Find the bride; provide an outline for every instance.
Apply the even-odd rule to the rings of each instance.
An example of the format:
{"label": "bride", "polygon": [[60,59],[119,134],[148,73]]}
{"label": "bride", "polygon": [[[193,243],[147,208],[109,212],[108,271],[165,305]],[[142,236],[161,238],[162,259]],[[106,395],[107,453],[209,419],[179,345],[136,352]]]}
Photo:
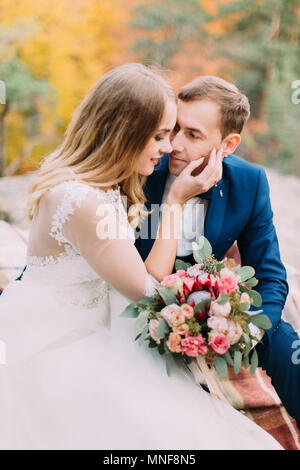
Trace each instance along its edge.
{"label": "bride", "polygon": [[[157,352],[140,347],[135,343],[130,319],[119,317],[120,309],[110,309],[108,286],[112,286],[131,302],[153,293],[158,281],[171,272],[176,254],[177,235],[182,208],[186,200],[206,190],[204,184],[212,186],[221,176],[221,155],[212,155],[213,167],[195,178],[191,174],[200,161],[191,163],[175,181],[170,191],[157,239],[144,265],[135,247],[133,228],[141,218],[147,216],[143,209],[145,198],[142,188],[147,175],[151,174],[163,153],[170,151],[169,135],[176,121],[176,104],[173,91],[159,74],[139,64],[127,64],[111,71],[98,82],[75,111],[61,147],[46,158],[31,185],[28,206],[32,221],[28,246],[27,267],[21,281],[14,281],[5,289],[0,299],[0,340],[5,346],[6,360],[0,364],[0,449],[281,449],[280,445],[266,432],[231,407],[214,399],[190,380],[183,370],[174,367],[172,377],[167,377],[163,361]],[[162,236],[167,228],[169,237]]]}

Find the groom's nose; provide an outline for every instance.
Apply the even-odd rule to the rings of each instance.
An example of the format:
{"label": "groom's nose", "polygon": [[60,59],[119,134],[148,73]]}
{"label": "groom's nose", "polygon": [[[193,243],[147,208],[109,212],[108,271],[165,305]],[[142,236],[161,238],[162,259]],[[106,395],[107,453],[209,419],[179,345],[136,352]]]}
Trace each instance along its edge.
{"label": "groom's nose", "polygon": [[172,150],[175,151],[181,152],[184,150],[182,140],[182,131],[180,130],[173,136],[171,140]]}

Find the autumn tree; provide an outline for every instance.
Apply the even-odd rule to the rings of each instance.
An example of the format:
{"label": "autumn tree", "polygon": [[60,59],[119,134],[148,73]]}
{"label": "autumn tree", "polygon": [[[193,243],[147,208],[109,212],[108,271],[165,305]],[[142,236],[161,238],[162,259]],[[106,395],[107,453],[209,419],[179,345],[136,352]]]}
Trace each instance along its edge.
{"label": "autumn tree", "polygon": [[[206,62],[218,61],[218,69],[209,74],[219,75],[236,83],[248,96],[251,104],[253,122],[261,123],[256,128],[256,132],[248,138],[252,159],[273,165],[286,171],[296,171],[300,173],[299,152],[299,128],[300,108],[291,101],[293,82],[300,78],[300,47],[299,43],[300,11],[299,0],[278,0],[274,2],[267,0],[253,0],[249,2],[238,0],[189,0],[185,2],[178,0],[168,0],[161,2],[154,0],[141,0],[134,14],[136,19],[130,24],[140,32],[140,38],[135,41],[135,50],[144,61],[154,60],[164,66],[185,67],[186,62],[176,63],[175,58],[180,54],[185,55],[194,68],[194,74],[206,74],[209,67],[195,68],[196,54],[199,49]],[[264,132],[258,131],[264,127]]]}

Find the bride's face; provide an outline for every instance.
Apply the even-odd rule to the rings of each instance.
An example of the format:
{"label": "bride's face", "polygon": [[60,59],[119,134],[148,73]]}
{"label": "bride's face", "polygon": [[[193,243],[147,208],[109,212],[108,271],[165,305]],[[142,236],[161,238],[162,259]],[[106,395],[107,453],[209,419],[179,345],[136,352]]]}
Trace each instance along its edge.
{"label": "bride's face", "polygon": [[155,164],[156,166],[164,153],[170,153],[172,149],[170,142],[170,136],[171,132],[175,126],[176,121],[177,107],[174,101],[168,100],[166,104],[163,116],[158,128],[154,135],[150,138],[140,155],[136,163],[134,170],[140,175],[147,176],[151,174],[154,170]]}

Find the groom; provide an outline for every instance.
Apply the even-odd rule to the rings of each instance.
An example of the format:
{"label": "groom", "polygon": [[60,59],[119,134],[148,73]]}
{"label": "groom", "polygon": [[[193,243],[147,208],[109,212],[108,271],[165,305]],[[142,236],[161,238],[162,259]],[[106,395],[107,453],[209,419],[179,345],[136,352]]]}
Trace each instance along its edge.
{"label": "groom", "polygon": [[[263,301],[262,309],[272,322],[272,328],[267,331],[262,343],[257,348],[260,364],[272,379],[272,383],[287,410],[296,420],[300,429],[300,365],[296,359],[295,351],[299,338],[292,326],[281,319],[282,312],[288,292],[285,269],[281,261],[277,237],[272,219],[273,215],[270,202],[269,189],[265,171],[261,168],[245,161],[233,154],[241,140],[240,134],[250,114],[249,100],[235,86],[218,77],[203,76],[195,79],[182,88],[179,94],[177,123],[171,137],[172,153],[163,157],[155,172],[148,177],[145,189],[148,210],[155,208],[152,213],[143,223],[136,245],[144,261],[150,251],[155,239],[159,223],[157,215],[157,207],[166,200],[168,190],[172,182],[191,161],[205,157],[199,172],[205,167],[212,149],[223,149],[223,172],[222,179],[210,189],[185,205],[184,210],[185,217],[182,226],[182,235],[178,245],[177,257],[187,262],[194,263],[192,254],[191,241],[197,241],[201,233],[209,240],[216,258],[220,260],[236,240],[243,265],[249,265],[254,267],[259,284],[256,289],[261,294]],[[188,227],[195,222],[195,211],[201,205],[202,220],[198,218],[196,227]],[[194,240],[186,239],[185,233],[194,233]]]}

